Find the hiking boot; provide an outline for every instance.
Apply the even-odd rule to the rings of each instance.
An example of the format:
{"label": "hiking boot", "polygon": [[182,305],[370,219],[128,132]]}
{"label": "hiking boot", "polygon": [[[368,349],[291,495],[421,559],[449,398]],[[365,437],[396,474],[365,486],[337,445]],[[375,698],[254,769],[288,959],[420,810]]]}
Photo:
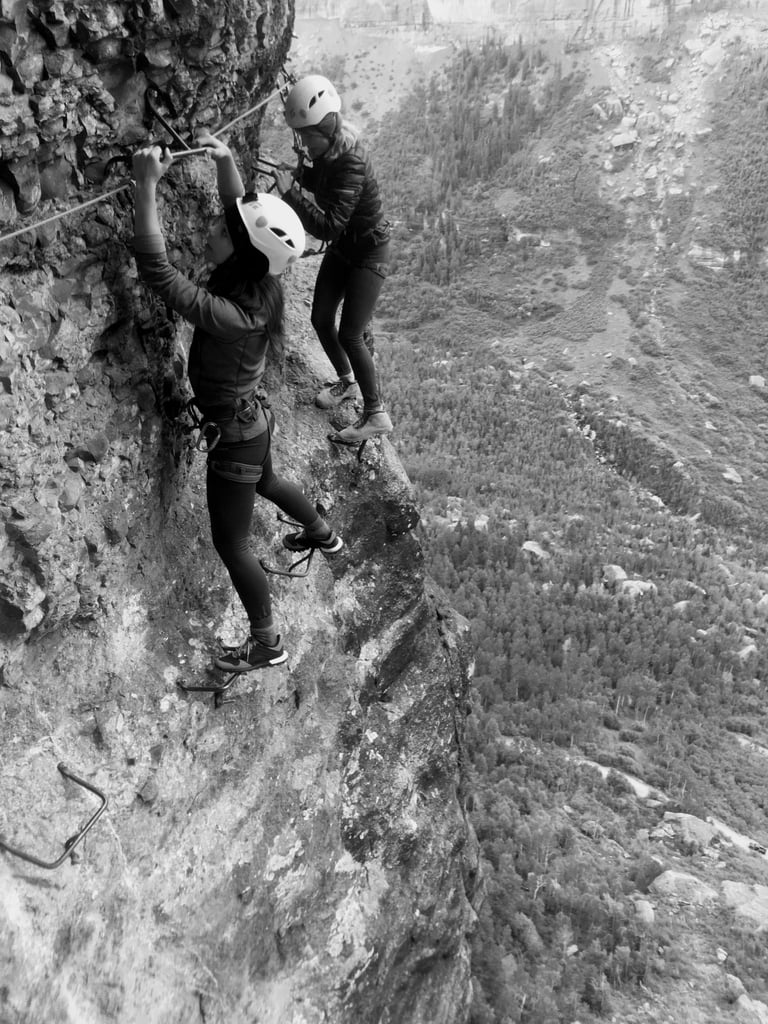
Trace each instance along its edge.
{"label": "hiking boot", "polygon": [[382,410],[374,412],[364,412],[357,422],[344,428],[333,435],[329,435],[329,439],[336,443],[352,445],[361,443],[372,437],[386,435],[394,429],[390,418],[386,412]]}
{"label": "hiking boot", "polygon": [[233,673],[243,673],[266,667],[276,666],[286,661],[288,656],[283,647],[279,636],[275,647],[269,647],[249,637],[237,648],[224,648],[222,654],[214,660],[216,668]]}
{"label": "hiking boot", "polygon": [[287,549],[296,552],[301,552],[316,549],[327,555],[337,553],[343,546],[343,539],[332,531],[329,537],[323,540],[318,540],[307,535],[306,530],[285,535],[282,542]]}
{"label": "hiking boot", "polygon": [[356,381],[349,382],[340,380],[326,382],[315,398],[315,405],[322,409],[334,409],[346,400],[362,400],[362,394]]}

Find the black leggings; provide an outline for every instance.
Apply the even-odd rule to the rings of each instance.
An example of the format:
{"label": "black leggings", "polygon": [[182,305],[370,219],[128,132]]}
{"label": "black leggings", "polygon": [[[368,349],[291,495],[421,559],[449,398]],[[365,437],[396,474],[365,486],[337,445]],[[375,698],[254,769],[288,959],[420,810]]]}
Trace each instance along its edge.
{"label": "black leggings", "polygon": [[[318,513],[297,485],[277,475],[272,468],[270,434],[265,432],[252,440],[230,445],[219,444],[209,458],[206,482],[208,508],[213,545],[228,571],[233,585],[244,607],[252,629],[269,628],[272,624],[271,601],[267,576],[250,547],[250,531],[255,495],[259,495],[274,503],[288,516],[307,527],[317,519]],[[262,475],[258,483],[245,483],[225,479],[210,468],[211,460],[227,461],[262,467]]]}
{"label": "black leggings", "polygon": [[[364,331],[370,321],[385,279],[389,257],[389,242],[384,242],[374,248],[362,258],[353,262],[331,249],[325,253],[316,279],[311,316],[311,321],[326,354],[339,377],[353,372],[361,390],[366,410],[380,409],[381,401],[373,359],[363,340]],[[336,325],[336,313],[342,305],[338,329]]]}

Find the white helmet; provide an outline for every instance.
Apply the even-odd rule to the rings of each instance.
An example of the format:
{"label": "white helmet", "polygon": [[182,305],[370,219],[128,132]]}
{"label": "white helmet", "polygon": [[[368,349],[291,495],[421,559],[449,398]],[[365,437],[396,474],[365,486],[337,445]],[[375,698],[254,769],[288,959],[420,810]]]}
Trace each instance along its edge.
{"label": "white helmet", "polygon": [[231,234],[234,225],[238,238],[232,238],[237,249],[238,240],[245,241],[267,257],[270,274],[277,276],[302,255],[306,241],[304,229],[296,212],[283,200],[267,193],[250,193],[242,199],[238,198],[236,208],[239,215],[239,222],[235,226],[230,219],[228,225]]}
{"label": "white helmet", "polygon": [[338,113],[341,109],[341,100],[336,89],[328,79],[320,75],[310,75],[298,81],[291,90],[286,100],[284,113],[287,124],[294,130],[310,127],[318,124],[330,113]]}

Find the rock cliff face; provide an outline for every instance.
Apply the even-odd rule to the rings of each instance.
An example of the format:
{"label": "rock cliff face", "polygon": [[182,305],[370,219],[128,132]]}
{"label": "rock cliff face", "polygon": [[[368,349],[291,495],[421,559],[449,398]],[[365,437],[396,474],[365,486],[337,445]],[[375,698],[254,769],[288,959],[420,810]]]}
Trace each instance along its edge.
{"label": "rock cliff face", "polygon": [[[216,634],[236,641],[246,625],[208,540],[202,464],[181,418],[187,332],[138,285],[130,252],[131,200],[123,167],[103,167],[145,139],[167,136],[144,116],[147,84],[179,127],[220,126],[269,95],[288,49],[294,12],[283,4],[166,2],[2,2],[0,9],[0,510],[0,786],[0,834],[6,843],[50,863],[100,805],[96,797],[56,770],[60,762],[108,797],[107,810],[60,868],[48,871],[7,853],[0,854],[0,1015],[8,1023],[159,1022],[461,1022],[467,1017],[474,855],[461,801],[461,750],[469,671],[467,631],[424,577],[412,489],[389,443],[369,445],[362,459],[329,448],[324,416],[311,405],[316,380],[329,371],[312,337],[304,302],[317,267],[304,260],[290,276],[288,356],[267,374],[278,423],[275,463],[325,507],[347,544],[339,558],[314,566],[306,580],[274,579],[274,604],[290,656],[287,666],[245,677],[233,689],[236,699],[217,708],[206,694],[184,694],[176,683],[202,681]],[[173,260],[190,273],[199,263],[201,224],[212,207],[214,173],[205,160],[188,159],[163,184],[161,206]],[[275,509],[263,503],[255,510],[254,543],[272,563],[282,559]],[[229,136],[245,164],[258,143],[259,113]],[[50,217],[102,195],[107,198],[57,220]]]}

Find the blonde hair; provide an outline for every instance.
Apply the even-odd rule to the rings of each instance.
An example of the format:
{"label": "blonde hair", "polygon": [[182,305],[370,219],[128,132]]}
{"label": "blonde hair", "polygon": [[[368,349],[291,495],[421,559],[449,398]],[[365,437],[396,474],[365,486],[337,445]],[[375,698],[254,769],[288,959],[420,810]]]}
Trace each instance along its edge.
{"label": "blonde hair", "polygon": [[353,149],[360,139],[360,130],[355,126],[343,120],[338,114],[339,124],[333,138],[332,144],[328,151],[324,154],[324,158],[328,160],[332,160]]}

